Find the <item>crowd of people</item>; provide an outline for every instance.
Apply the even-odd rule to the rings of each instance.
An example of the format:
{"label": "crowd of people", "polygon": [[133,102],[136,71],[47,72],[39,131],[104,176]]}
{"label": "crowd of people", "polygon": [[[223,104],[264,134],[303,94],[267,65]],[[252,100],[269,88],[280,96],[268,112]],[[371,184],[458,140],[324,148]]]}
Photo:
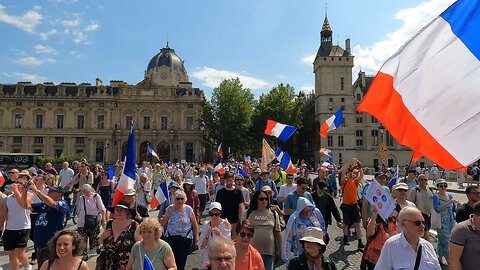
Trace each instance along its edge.
{"label": "crowd of people", "polygon": [[[99,164],[92,166],[86,161],[63,164],[59,172],[48,162],[42,170],[38,164],[26,170],[10,169],[8,175],[1,171],[7,181],[0,189],[0,224],[4,249],[8,254],[10,269],[33,269],[34,264],[40,269],[88,269],[89,251],[97,252],[97,269],[144,269],[145,257],[157,269],[185,269],[189,255],[195,250],[200,250],[202,264],[197,268],[220,269],[272,269],[284,263],[288,269],[336,269],[335,262],[327,255],[327,246],[331,240],[327,229],[334,223],[344,233],[339,245],[349,246],[352,238],[356,240],[358,252],[362,252],[361,269],[440,269],[441,265],[449,266],[453,269],[473,269],[478,261],[480,219],[479,187],[469,185],[465,191],[469,202],[462,204],[447,192],[447,182],[439,177],[434,177],[435,191],[428,186],[428,176],[412,168],[390,189],[387,185],[392,174],[379,171],[373,177],[396,201],[396,208],[387,219],[365,198],[370,184],[365,178],[361,162],[355,158],[342,165],[318,166],[316,177],[310,176],[306,166],[299,166],[296,173],[286,172],[275,163],[263,169],[255,162],[247,164],[231,161],[225,163],[224,171],[216,171],[211,164],[177,164],[159,163],[152,166],[146,160],[138,166],[135,184],[123,194],[125,198],[112,206],[113,195],[124,164],[119,161],[112,176]],[[164,181],[168,189],[168,198],[154,210],[150,202]],[[65,221],[71,207],[76,209],[76,230],[65,230]],[[433,227],[437,232],[436,248],[431,244],[429,230]],[[29,238],[34,242],[34,251],[29,260],[26,249]],[[156,209],[159,215],[150,217]]]}

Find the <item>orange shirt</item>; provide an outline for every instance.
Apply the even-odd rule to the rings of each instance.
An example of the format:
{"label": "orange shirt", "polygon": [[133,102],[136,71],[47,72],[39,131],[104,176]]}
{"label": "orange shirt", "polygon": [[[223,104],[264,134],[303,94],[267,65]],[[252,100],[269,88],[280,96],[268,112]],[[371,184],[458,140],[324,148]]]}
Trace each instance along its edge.
{"label": "orange shirt", "polygon": [[352,180],[347,180],[343,182],[342,187],[343,192],[343,196],[342,203],[348,205],[352,205],[356,204],[358,199],[357,194],[357,187],[360,183],[359,179],[356,178]]}

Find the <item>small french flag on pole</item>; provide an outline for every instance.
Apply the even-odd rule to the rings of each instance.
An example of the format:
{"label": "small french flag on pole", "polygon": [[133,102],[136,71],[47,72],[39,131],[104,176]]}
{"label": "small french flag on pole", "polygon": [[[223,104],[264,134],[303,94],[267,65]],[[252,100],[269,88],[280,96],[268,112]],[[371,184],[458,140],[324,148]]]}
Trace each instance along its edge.
{"label": "small french flag on pole", "polygon": [[158,160],[160,160],[158,154],[154,151],[150,145],[148,145],[147,148],[147,154],[153,156]]}
{"label": "small french flag on pole", "polygon": [[292,126],[287,125],[271,120],[267,120],[267,126],[266,124],[265,134],[270,136],[274,136],[283,141],[287,141],[296,130],[296,128]]}
{"label": "small french flag on pole", "polygon": [[342,108],[341,108],[336,111],[334,115],[329,118],[321,125],[320,130],[319,132],[321,137],[327,137],[327,133],[337,128],[341,125],[343,124],[343,112]]}

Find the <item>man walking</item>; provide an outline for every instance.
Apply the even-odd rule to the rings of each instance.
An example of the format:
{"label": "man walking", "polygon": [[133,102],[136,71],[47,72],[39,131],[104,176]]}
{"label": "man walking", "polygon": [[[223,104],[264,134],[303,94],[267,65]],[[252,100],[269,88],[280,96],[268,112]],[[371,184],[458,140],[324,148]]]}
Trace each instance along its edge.
{"label": "man walking", "polygon": [[430,240],[429,231],[431,227],[431,211],[433,208],[433,193],[431,189],[427,187],[428,180],[425,174],[418,175],[419,185],[413,189],[410,190],[408,198],[409,201],[414,203],[421,212],[425,221],[424,232],[424,239],[428,241]]}
{"label": "man walking", "polygon": [[245,213],[244,200],[243,195],[241,191],[235,188],[234,183],[234,176],[232,172],[228,172],[224,174],[225,180],[225,187],[217,192],[216,201],[222,205],[222,209],[221,218],[226,218],[232,226],[231,227],[231,238],[236,240],[236,225],[244,219],[244,211]]}
{"label": "man walking", "polygon": [[479,201],[480,196],[480,188],[479,188],[475,186],[468,186],[465,192],[468,199],[468,202],[461,205],[458,209],[456,215],[456,222],[459,223],[464,221],[470,218],[470,217],[474,212],[474,208],[475,203]]}

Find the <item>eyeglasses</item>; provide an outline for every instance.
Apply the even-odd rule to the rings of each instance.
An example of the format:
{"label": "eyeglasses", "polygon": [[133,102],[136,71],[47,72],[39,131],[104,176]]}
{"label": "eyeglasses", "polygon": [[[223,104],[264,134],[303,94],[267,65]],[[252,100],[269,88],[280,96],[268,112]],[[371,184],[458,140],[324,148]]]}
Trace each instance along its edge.
{"label": "eyeglasses", "polygon": [[240,237],[245,238],[245,237],[252,238],[253,236],[253,234],[251,233],[240,232],[239,235]]}
{"label": "eyeglasses", "polygon": [[426,223],[425,220],[418,220],[414,221],[410,220],[404,220],[406,221],[414,223],[416,226],[419,226],[423,224],[424,227]]}
{"label": "eyeglasses", "polygon": [[266,197],[258,197],[258,201],[268,201],[268,198]]}
{"label": "eyeglasses", "polygon": [[220,213],[209,213],[210,216],[219,216],[222,214]]}
{"label": "eyeglasses", "polygon": [[9,172],[9,174],[15,174],[17,172]]}
{"label": "eyeglasses", "polygon": [[239,178],[237,179],[234,180],[236,181],[243,181],[243,179]]}
{"label": "eyeglasses", "polygon": [[185,198],[183,197],[179,197],[181,198],[176,198],[176,200],[185,200]]}
{"label": "eyeglasses", "polygon": [[224,257],[210,257],[211,260],[214,260],[219,262],[222,263],[223,261],[228,262],[232,262],[234,258],[231,256],[226,256]]}
{"label": "eyeglasses", "polygon": [[447,186],[448,185],[441,184],[437,186],[441,188],[446,188]]}

